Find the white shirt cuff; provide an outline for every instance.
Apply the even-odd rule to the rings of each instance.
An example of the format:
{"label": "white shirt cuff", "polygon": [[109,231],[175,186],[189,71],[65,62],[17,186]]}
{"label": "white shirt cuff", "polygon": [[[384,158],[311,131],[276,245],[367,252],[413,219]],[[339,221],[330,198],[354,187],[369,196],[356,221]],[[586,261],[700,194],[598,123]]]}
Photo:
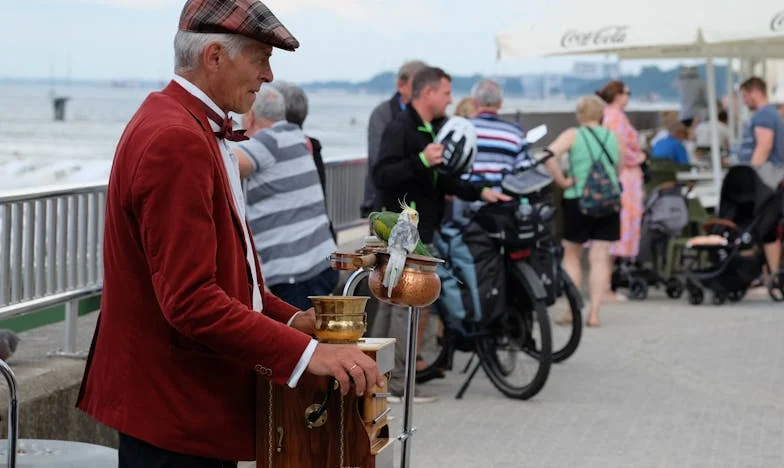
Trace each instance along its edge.
{"label": "white shirt cuff", "polygon": [[288,322],[287,321],[287,326],[291,326],[296,316],[305,312],[306,311],[299,311],[292,315]]}
{"label": "white shirt cuff", "polygon": [[291,388],[295,388],[300,378],[306,369],[316,349],[318,343],[315,339],[311,339],[310,343],[306,348],[286,384]]}

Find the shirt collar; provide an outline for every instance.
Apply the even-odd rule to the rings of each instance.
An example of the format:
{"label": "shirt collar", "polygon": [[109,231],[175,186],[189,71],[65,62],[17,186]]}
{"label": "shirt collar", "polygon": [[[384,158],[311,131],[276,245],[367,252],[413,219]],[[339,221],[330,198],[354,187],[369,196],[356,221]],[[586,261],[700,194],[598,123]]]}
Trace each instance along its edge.
{"label": "shirt collar", "polygon": [[397,102],[399,106],[401,111],[403,111],[406,109],[407,105],[403,102],[402,97],[398,91],[395,96],[397,100]]}
{"label": "shirt collar", "polygon": [[499,116],[498,112],[493,111],[485,110],[476,115],[479,117],[489,117],[487,116],[493,117],[497,117]]}
{"label": "shirt collar", "polygon": [[[207,94],[195,85],[180,75],[174,74],[173,80],[186,90],[188,92],[208,106],[221,116],[226,116],[226,113],[217,106],[207,95]],[[209,123],[213,132],[217,132],[221,130],[219,125],[208,118]]]}

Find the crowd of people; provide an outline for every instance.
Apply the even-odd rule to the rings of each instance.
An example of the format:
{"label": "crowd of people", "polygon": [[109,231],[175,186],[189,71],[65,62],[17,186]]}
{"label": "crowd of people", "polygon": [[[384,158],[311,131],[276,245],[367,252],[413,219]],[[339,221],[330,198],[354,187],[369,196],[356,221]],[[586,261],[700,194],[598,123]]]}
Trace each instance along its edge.
{"label": "crowd of people", "polygon": [[[752,77],[740,84],[743,103],[751,113],[748,124],[744,128],[741,140],[735,147],[730,147],[730,129],[728,125],[728,109],[718,102],[717,134],[722,156],[722,165],[749,164],[760,169],[760,173],[773,187],[784,178],[784,103],[774,103],[769,100],[767,83],[760,77]],[[710,165],[709,157],[711,148],[711,124],[705,109],[679,115],[672,113],[662,113],[661,118],[664,128],[660,130],[652,140],[651,157],[671,160],[680,165]],[[781,242],[775,230],[764,234],[763,239],[768,271],[775,272],[779,270],[781,257]]]}
{"label": "crowd of people", "polygon": [[[638,257],[645,197],[643,167],[652,159],[665,158],[688,166],[694,158],[684,145],[685,141],[697,138],[697,151],[710,151],[710,127],[698,111],[663,114],[665,127],[645,148],[643,139],[626,114],[631,92],[624,82],[612,80],[594,95],[579,98],[576,110],[577,125],[562,132],[548,148],[553,155],[546,165],[555,182],[563,192],[562,218],[563,224],[564,268],[575,284],[582,285],[582,251],[587,247],[590,272],[588,284],[589,302],[587,326],[600,326],[599,310],[602,302],[627,300],[626,296],[610,289],[613,264]],[[524,129],[498,115],[503,103],[503,89],[500,83],[485,78],[475,84],[470,95],[456,103],[453,115],[467,118],[474,124],[477,134],[478,152],[471,172],[463,176],[461,181],[438,180],[430,168],[440,162],[441,147],[431,141],[443,119],[448,101],[446,90],[434,91],[439,98],[437,114],[419,111],[420,106],[411,104],[411,85],[429,74],[430,67],[419,61],[405,63],[398,73],[398,90],[390,100],[379,105],[373,112],[368,130],[369,168],[362,213],[395,207],[395,201],[405,196],[423,206],[425,223],[419,231],[425,242],[431,242],[434,228],[445,220],[459,220],[468,206],[478,199],[476,187],[493,194],[507,171],[532,164],[526,146]],[[767,102],[765,83],[753,77],[741,85],[745,104],[754,112],[738,153],[739,162],[757,166],[770,165],[774,170],[783,171],[781,108]],[[581,211],[579,202],[597,160],[604,166],[606,178],[620,193],[619,211],[601,217],[589,216]],[[380,325],[372,331],[377,336],[392,336],[405,340],[405,311],[383,305],[379,313]],[[769,271],[778,272],[781,244],[774,231],[765,237]],[[730,149],[726,129],[719,128],[720,143]],[[571,324],[572,317],[568,313],[556,321],[563,325]],[[419,392],[417,401],[433,401],[430,397]],[[452,209],[444,213],[444,200],[451,200]],[[722,110],[718,122],[726,122],[726,111]],[[441,75],[445,87],[449,80],[446,74]],[[402,374],[392,377],[402,383]]]}

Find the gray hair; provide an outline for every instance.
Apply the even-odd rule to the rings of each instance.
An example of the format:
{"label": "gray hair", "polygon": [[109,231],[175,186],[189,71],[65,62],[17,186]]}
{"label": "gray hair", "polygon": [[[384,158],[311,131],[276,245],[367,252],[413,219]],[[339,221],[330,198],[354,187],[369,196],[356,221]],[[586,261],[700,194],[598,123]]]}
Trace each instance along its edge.
{"label": "gray hair", "polygon": [[283,81],[276,81],[270,84],[282,94],[285,102],[285,119],[289,122],[302,127],[308,115],[308,99],[304,90],[295,84]]}
{"label": "gray hair", "polygon": [[208,46],[213,43],[218,43],[225,48],[230,58],[235,58],[238,53],[246,46],[252,42],[252,40],[243,36],[234,34],[202,33],[189,32],[178,30],[174,39],[175,72],[179,73],[191,71],[195,69],[199,66],[199,60],[201,55]]}
{"label": "gray hair", "polygon": [[471,95],[479,107],[500,107],[503,99],[503,91],[501,85],[495,81],[487,79],[483,79],[476,83],[472,88]]}
{"label": "gray hair", "polygon": [[283,94],[272,86],[262,86],[257,95],[252,108],[253,115],[259,118],[275,122],[282,121],[286,119],[286,106]]}
{"label": "gray hair", "polygon": [[412,60],[403,64],[400,68],[397,75],[397,81],[407,82],[412,79],[415,74],[419,71],[427,67],[427,65],[425,62],[418,60]]}

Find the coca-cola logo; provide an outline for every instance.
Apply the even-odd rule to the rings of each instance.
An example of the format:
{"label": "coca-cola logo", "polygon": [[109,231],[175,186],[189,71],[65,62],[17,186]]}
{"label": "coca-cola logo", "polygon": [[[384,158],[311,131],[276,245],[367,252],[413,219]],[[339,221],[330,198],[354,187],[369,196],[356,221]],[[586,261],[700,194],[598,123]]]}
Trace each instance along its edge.
{"label": "coca-cola logo", "polygon": [[784,11],[782,11],[773,17],[770,25],[770,29],[774,32],[784,31]]}
{"label": "coca-cola logo", "polygon": [[600,46],[605,45],[618,45],[626,41],[628,26],[622,26],[616,25],[614,26],[608,26],[592,31],[586,31],[568,30],[563,36],[561,40],[561,44],[563,48],[576,48],[594,45]]}

